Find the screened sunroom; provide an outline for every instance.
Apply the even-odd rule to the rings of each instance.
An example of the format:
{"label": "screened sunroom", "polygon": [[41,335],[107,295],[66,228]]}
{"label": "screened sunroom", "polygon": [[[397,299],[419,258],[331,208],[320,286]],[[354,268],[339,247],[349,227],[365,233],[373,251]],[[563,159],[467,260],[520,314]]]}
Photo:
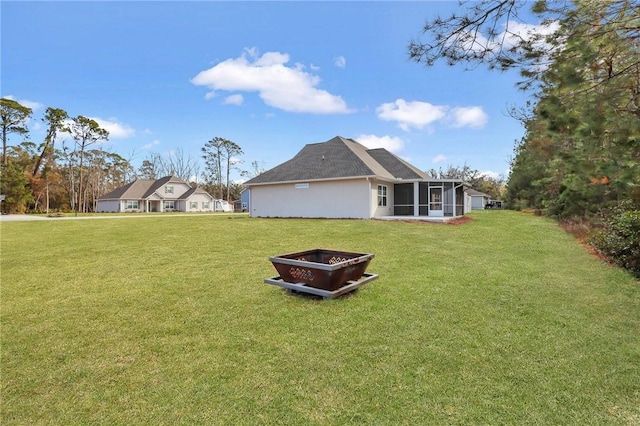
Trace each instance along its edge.
{"label": "screened sunroom", "polygon": [[468,185],[464,181],[452,179],[434,179],[434,180],[399,183],[394,184],[394,216],[414,216],[440,218],[449,218],[462,216],[466,213],[465,201],[466,199],[464,189]]}

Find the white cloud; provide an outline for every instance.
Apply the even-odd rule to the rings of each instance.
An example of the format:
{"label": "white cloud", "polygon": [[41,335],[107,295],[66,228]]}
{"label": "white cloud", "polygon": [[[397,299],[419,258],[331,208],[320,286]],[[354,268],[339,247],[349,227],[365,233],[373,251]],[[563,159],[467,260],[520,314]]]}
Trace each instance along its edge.
{"label": "white cloud", "polygon": [[401,129],[408,131],[412,128],[421,129],[433,123],[440,121],[447,121],[452,123],[453,127],[469,127],[477,129],[482,127],[488,122],[488,117],[481,107],[476,106],[451,108],[446,105],[433,105],[427,102],[417,101],[407,101],[398,98],[395,102],[385,103],[376,108],[376,112],[381,120],[388,121],[395,121]]}
{"label": "white cloud", "polygon": [[6,95],[8,96],[3,96],[3,98],[9,99],[17,102],[23,106],[32,109],[32,111],[36,111],[39,109],[43,108],[44,105],[38,102],[24,99],[19,99],[21,100],[16,99],[15,97],[11,95]]}
{"label": "white cloud", "polygon": [[143,146],[143,149],[147,150],[151,150],[154,146],[156,146],[160,144],[160,141],[156,140],[153,140],[153,141]]}
{"label": "white cloud", "polygon": [[238,106],[243,104],[244,99],[243,95],[239,94],[233,94],[235,95],[231,95],[226,98],[225,99],[223,103],[229,105],[238,105]]}
{"label": "white cloud", "polygon": [[333,60],[334,65],[339,68],[345,68],[346,66],[346,58],[343,56],[337,56],[339,57],[335,57]]}
{"label": "white cloud", "polygon": [[367,135],[363,134],[354,139],[369,149],[384,148],[393,153],[397,153],[401,151],[404,145],[404,141],[398,137],[394,137],[386,135],[385,136]]}
{"label": "white cloud", "polygon": [[454,108],[451,112],[451,117],[453,121],[453,126],[458,128],[461,127],[470,127],[476,129],[484,127],[488,121],[488,116],[481,107],[475,106],[469,107],[460,107]]}
{"label": "white cloud", "polygon": [[500,173],[489,170],[485,171],[480,172],[481,175],[486,176],[490,178],[497,179],[501,177],[502,176]]}
{"label": "white cloud", "polygon": [[98,123],[101,128],[107,130],[109,133],[109,139],[116,139],[125,138],[135,135],[135,129],[125,124],[118,123],[115,119],[110,119],[106,120],[94,117],[90,118]]}
{"label": "white cloud", "polygon": [[299,64],[292,67],[285,66],[289,61],[289,54],[277,52],[268,52],[259,57],[255,48],[245,49],[245,53],[238,58],[225,60],[212,67],[199,73],[190,82],[197,86],[205,86],[213,90],[206,95],[209,99],[215,91],[230,91],[257,92],[262,100],[269,106],[289,112],[327,114],[339,114],[353,112],[342,98],[316,87],[320,84],[320,77],[304,71],[304,67]]}
{"label": "white cloud", "polygon": [[376,110],[379,118],[385,121],[396,121],[401,129],[407,131],[412,127],[419,129],[438,120],[442,119],[445,115],[447,108],[446,106],[436,106],[426,102],[414,101],[408,102],[403,99],[398,99],[394,102],[381,104]]}
{"label": "white cloud", "polygon": [[[504,22],[502,32],[495,37],[495,41],[489,42],[489,40],[481,34],[468,32],[466,33],[461,33],[457,43],[462,48],[480,53],[484,53],[487,49],[497,51],[507,51],[523,41],[530,42],[536,50],[549,54],[553,51],[554,47],[546,41],[546,37],[554,34],[559,28],[559,22],[555,21],[536,25],[513,21]],[[549,59],[548,57],[538,61],[541,65],[533,68],[544,69]]]}
{"label": "white cloud", "polygon": [[447,157],[441,154],[439,154],[432,159],[432,163],[439,163],[443,162],[447,160]]}

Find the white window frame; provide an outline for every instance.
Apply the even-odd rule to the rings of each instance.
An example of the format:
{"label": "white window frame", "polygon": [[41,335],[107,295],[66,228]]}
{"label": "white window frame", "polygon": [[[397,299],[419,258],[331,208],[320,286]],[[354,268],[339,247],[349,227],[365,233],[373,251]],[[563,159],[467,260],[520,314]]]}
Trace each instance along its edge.
{"label": "white window frame", "polygon": [[386,207],[387,205],[388,187],[385,185],[378,185],[377,188],[378,206],[381,207]]}
{"label": "white window frame", "polygon": [[203,201],[202,204],[202,209],[206,209],[209,210],[210,208],[210,202],[206,201]]}
{"label": "white window frame", "polygon": [[168,194],[173,194],[174,192],[174,187],[171,185],[166,185],[165,188],[165,193]]}
{"label": "white window frame", "polygon": [[175,201],[171,200],[165,200],[164,203],[164,210],[175,210]]}
{"label": "white window frame", "polygon": [[126,210],[138,210],[139,208],[139,201],[137,200],[127,200],[126,203]]}

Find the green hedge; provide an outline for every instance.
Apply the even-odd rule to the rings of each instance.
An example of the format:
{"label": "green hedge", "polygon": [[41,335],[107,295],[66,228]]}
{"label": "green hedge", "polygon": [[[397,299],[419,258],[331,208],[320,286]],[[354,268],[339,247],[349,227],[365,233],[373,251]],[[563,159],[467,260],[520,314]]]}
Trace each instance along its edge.
{"label": "green hedge", "polygon": [[635,276],[640,278],[640,206],[632,204],[631,202],[621,202],[616,206],[601,212],[603,227],[595,233],[589,242],[598,250],[617,264],[628,270]]}

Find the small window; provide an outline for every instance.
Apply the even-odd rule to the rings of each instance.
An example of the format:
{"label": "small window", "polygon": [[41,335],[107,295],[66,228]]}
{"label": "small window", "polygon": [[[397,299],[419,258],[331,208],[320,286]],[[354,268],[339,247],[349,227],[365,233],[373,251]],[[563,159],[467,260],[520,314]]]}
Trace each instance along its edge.
{"label": "small window", "polygon": [[165,186],[165,193],[169,194],[173,194],[174,192],[174,187],[169,185]]}
{"label": "small window", "polygon": [[387,186],[383,185],[378,185],[377,189],[378,201],[378,206],[382,206],[383,207],[387,206]]}
{"label": "small window", "polygon": [[167,210],[174,210],[175,208],[175,202],[173,201],[165,201],[164,204],[164,209]]}
{"label": "small window", "polygon": [[198,207],[198,203],[194,201],[191,201],[190,204],[190,209],[197,209]]}
{"label": "small window", "polygon": [[299,184],[295,184],[295,188],[298,189],[308,189],[309,187],[309,183],[301,183]]}
{"label": "small window", "polygon": [[129,210],[136,210],[139,208],[139,204],[138,200],[127,200],[126,209]]}
{"label": "small window", "polygon": [[207,201],[203,201],[202,204],[202,209],[210,209],[210,203]]}

